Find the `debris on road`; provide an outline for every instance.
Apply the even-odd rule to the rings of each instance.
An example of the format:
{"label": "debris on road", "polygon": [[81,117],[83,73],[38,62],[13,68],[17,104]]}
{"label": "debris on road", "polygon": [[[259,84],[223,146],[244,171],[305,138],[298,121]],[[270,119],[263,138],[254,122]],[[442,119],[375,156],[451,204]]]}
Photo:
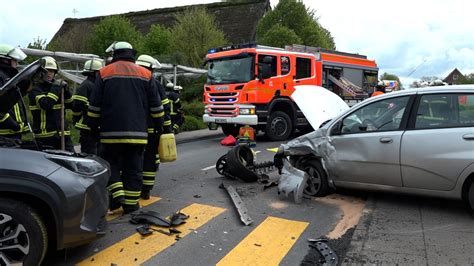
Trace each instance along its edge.
{"label": "debris on road", "polygon": [[328,244],[328,240],[323,238],[319,239],[308,239],[308,242],[310,242],[310,247],[317,250],[320,255],[319,260],[316,264],[329,265],[338,265],[338,257],[336,253]]}
{"label": "debris on road", "polygon": [[230,185],[229,186],[225,186],[222,184],[218,187],[226,189],[232,200],[240,216],[241,221],[246,225],[250,225],[253,221],[249,215],[248,216],[248,211],[244,203],[235,189],[235,188]]}
{"label": "debris on road", "polygon": [[304,189],[308,179],[308,174],[303,171],[296,168],[290,166],[289,160],[284,160],[283,165],[282,174],[280,178],[278,187],[279,193],[283,193],[288,198],[292,193],[295,203],[301,203],[302,201]]}

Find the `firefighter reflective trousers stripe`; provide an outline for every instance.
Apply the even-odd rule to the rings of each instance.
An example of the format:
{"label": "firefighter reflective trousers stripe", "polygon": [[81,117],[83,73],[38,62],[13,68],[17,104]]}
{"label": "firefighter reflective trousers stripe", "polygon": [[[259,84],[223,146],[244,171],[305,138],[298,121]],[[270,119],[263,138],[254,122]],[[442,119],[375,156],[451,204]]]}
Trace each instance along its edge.
{"label": "firefighter reflective trousers stripe", "polygon": [[[103,144],[101,148],[102,150],[102,157],[110,164],[111,174],[108,184],[109,191],[112,196],[112,200],[117,201],[124,199],[123,205],[124,204],[128,206],[133,206],[137,205],[140,196],[142,185],[143,158],[145,145],[127,144]],[[120,187],[120,182],[123,186],[123,189],[114,190],[114,188]],[[124,196],[121,199],[120,196]]]}
{"label": "firefighter reflective trousers stripe", "polygon": [[148,191],[152,189],[155,183],[156,174],[158,170],[159,164],[159,158],[158,151],[159,141],[160,135],[154,134],[148,134],[148,141],[145,149],[143,169],[143,185],[142,189]]}

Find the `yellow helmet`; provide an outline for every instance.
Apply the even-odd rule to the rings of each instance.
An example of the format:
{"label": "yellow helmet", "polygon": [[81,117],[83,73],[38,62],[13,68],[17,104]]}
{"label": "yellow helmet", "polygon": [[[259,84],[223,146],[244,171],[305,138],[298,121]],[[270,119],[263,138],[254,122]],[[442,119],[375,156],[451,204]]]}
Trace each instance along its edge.
{"label": "yellow helmet", "polygon": [[46,69],[51,70],[53,70],[57,72],[59,69],[58,65],[56,61],[53,57],[47,56],[43,57],[42,58],[42,59],[44,63],[43,67]]}
{"label": "yellow helmet", "polygon": [[154,69],[161,68],[161,65],[158,60],[148,55],[140,55],[136,61],[136,64],[147,68]]}
{"label": "yellow helmet", "polygon": [[103,60],[99,58],[94,58],[90,60],[87,60],[84,64],[83,73],[92,72],[100,70],[104,65],[104,60]]}

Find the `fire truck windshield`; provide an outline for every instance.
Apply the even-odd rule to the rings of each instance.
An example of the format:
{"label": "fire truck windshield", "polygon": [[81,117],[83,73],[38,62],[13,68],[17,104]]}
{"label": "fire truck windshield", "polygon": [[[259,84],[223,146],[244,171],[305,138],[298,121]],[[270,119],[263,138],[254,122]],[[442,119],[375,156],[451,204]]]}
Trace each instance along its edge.
{"label": "fire truck windshield", "polygon": [[209,68],[208,66],[207,84],[221,84],[244,83],[249,81],[254,78],[253,69],[253,55],[246,55],[248,56],[230,57],[214,59],[208,62]]}

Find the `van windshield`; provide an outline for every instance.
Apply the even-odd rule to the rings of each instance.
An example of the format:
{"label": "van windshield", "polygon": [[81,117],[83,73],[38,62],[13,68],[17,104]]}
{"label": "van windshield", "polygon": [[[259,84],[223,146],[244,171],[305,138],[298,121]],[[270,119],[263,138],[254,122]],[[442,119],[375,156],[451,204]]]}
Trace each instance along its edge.
{"label": "van windshield", "polygon": [[253,65],[254,55],[245,55],[247,56],[232,57],[220,58],[212,60],[208,63],[209,67],[208,66],[207,84],[221,84],[244,83],[249,81],[254,78],[254,70]]}

